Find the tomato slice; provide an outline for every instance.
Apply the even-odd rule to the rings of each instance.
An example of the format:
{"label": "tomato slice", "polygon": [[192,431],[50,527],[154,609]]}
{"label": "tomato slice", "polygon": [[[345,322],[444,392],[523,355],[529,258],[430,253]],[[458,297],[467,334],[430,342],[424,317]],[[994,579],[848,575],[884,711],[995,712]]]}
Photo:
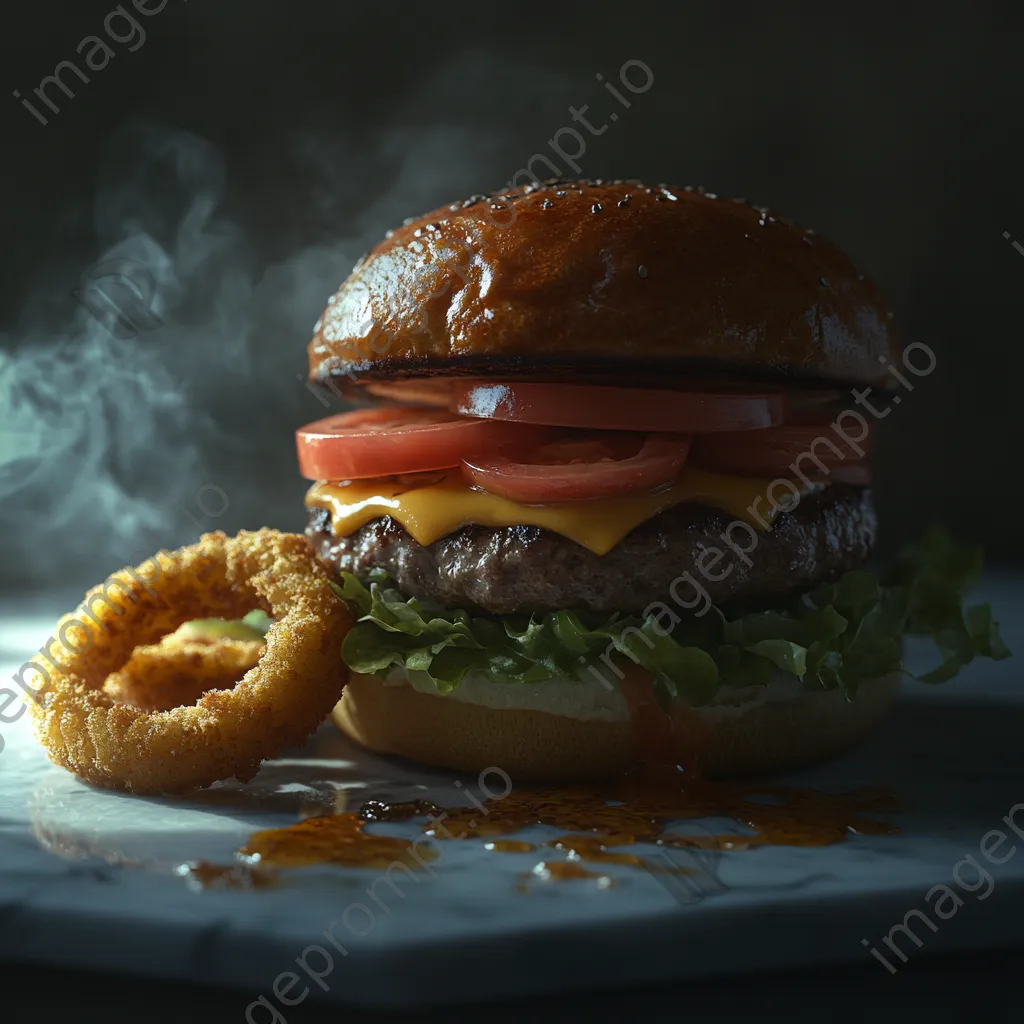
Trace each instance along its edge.
{"label": "tomato slice", "polygon": [[859,452],[839,434],[823,426],[807,425],[789,425],[761,430],[708,435],[694,439],[693,462],[712,469],[741,474],[795,476],[794,465],[800,459],[798,468],[808,475],[816,469],[813,455],[828,469],[861,461],[870,447],[871,435],[858,444]]}
{"label": "tomato slice", "polygon": [[367,392],[375,396],[384,398],[394,403],[431,405],[446,408],[450,405],[453,388],[457,382],[455,378],[428,377],[392,381],[370,382],[364,385]]}
{"label": "tomato slice", "polygon": [[838,466],[830,470],[830,478],[834,481],[869,488],[872,484],[872,476],[869,464],[865,460],[843,466]]}
{"label": "tomato slice", "polygon": [[685,464],[690,446],[690,437],[676,435],[602,432],[562,437],[517,455],[503,451],[495,455],[464,458],[462,472],[468,481],[490,492],[524,504],[539,504],[592,499],[651,490],[676,478]]}
{"label": "tomato slice", "polygon": [[511,443],[526,445],[539,443],[549,432],[534,428],[464,417],[445,410],[412,406],[388,406],[342,413],[307,425],[296,432],[300,473],[306,478],[316,480],[339,480],[369,478],[456,467],[465,456],[482,451],[495,451],[499,446]]}
{"label": "tomato slice", "polygon": [[736,431],[766,428],[784,422],[785,402],[782,394],[715,393],[565,384],[523,383],[494,383],[471,381],[453,384],[450,409],[466,415],[535,424],[603,430],[625,430],[687,434],[721,431]]}
{"label": "tomato slice", "polygon": [[785,423],[795,425],[827,425],[836,419],[837,415],[849,405],[849,393],[838,391],[821,391],[791,390],[786,395],[786,408]]}

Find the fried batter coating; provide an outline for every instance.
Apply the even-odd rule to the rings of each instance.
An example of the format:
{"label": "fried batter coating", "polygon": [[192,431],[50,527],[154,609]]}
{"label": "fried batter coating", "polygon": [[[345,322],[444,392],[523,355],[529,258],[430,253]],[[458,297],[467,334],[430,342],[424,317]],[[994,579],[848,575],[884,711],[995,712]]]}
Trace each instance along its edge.
{"label": "fried batter coating", "polygon": [[[258,771],[261,761],[306,738],[322,722],[339,699],[347,677],[339,649],[352,621],[349,612],[332,592],[326,571],[315,559],[306,538],[265,529],[228,538],[221,532],[204,535],[198,543],[170,553],[160,552],[138,569],[124,569],[87,594],[83,607],[57,624],[63,647],[52,647],[49,664],[39,654],[33,659],[49,681],[32,705],[36,734],[52,760],[96,785],[138,793],[180,792],[228,778],[247,780]],[[154,712],[116,701],[103,687],[109,675],[125,667],[137,647],[155,644],[186,621],[206,617],[239,618],[257,606],[276,620],[266,633],[264,654],[232,689],[212,689],[192,704]]]}
{"label": "fried batter coating", "polygon": [[256,665],[264,649],[263,640],[241,640],[225,638],[204,641],[184,638],[182,629],[161,639],[159,644],[137,647],[124,667],[107,678],[104,690],[118,701],[146,710],[167,710],[187,704],[194,704],[204,694],[212,690],[231,689],[247,671]]}

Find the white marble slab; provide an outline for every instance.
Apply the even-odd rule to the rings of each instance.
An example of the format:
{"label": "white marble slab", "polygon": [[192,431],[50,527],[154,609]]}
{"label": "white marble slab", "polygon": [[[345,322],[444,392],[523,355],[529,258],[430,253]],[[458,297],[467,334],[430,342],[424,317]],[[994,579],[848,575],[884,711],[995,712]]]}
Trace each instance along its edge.
{"label": "white marble slab", "polygon": [[[796,779],[799,783],[835,790],[882,783],[899,789],[909,809],[891,817],[903,832],[819,849],[771,848],[723,854],[716,868],[722,891],[708,881],[700,895],[688,897],[643,872],[612,868],[617,884],[606,890],[586,881],[517,889],[516,880],[539,856],[488,853],[480,839],[445,843],[441,861],[414,883],[397,872],[401,897],[382,882],[380,871],[321,867],[292,872],[282,884],[262,891],[192,890],[174,870],[183,860],[227,861],[252,831],[375,796],[431,798],[449,806],[460,802],[455,776],[365,754],[328,727],[289,758],[270,763],[249,786],[220,786],[187,800],[135,798],[92,789],[46,761],[23,721],[0,727],[7,745],[0,755],[0,955],[21,960],[147,973],[171,978],[243,986],[254,1022],[288,1018],[287,1000],[301,996],[372,1004],[401,1005],[675,979],[693,975],[849,960],[872,962],[864,937],[899,969],[904,965],[880,940],[913,908],[928,911],[938,931],[911,919],[922,946],[897,932],[895,941],[911,960],[942,950],[1024,941],[1024,842],[1000,821],[1024,796],[1024,682],[1019,659],[973,665],[960,680],[935,688],[907,682],[892,719],[860,751]],[[48,633],[60,607],[6,606],[0,625],[0,679],[5,680]],[[987,585],[1011,648],[1024,650],[1024,586],[1004,576]],[[963,902],[947,921],[931,912],[924,895],[937,883],[947,883]],[[995,827],[1011,833],[998,855],[1015,852],[999,867],[981,857],[979,843]],[[958,884],[952,874],[967,853],[992,877],[972,892],[978,875],[965,863]],[[410,822],[373,827],[413,838],[421,826]],[[295,962],[311,944],[331,953],[331,965],[316,949],[307,954],[308,974]],[[331,926],[345,956],[321,934]],[[533,829],[535,839],[554,835],[553,830]],[[286,971],[301,976],[290,990]]]}

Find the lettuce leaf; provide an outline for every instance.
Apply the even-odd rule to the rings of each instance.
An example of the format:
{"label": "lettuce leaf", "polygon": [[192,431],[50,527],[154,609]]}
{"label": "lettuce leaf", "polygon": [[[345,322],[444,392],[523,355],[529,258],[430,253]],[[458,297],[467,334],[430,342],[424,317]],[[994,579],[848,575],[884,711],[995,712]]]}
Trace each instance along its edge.
{"label": "lettuce leaf", "polygon": [[233,619],[213,618],[190,620],[180,628],[180,634],[187,639],[217,640],[226,639],[249,641],[262,640],[273,620],[259,608],[248,613],[242,619]]}
{"label": "lettuce leaf", "polygon": [[921,542],[905,550],[894,570],[884,577],[858,569],[769,610],[726,615],[716,607],[700,618],[666,603],[645,618],[621,615],[601,616],[567,610],[529,615],[482,615],[446,609],[403,595],[379,572],[371,575],[368,587],[346,572],[334,589],[359,618],[343,643],[342,658],[353,671],[375,675],[397,667],[426,673],[440,694],[452,692],[471,671],[499,684],[538,683],[557,678],[603,679],[613,685],[630,661],[651,672],[663,699],[682,697],[695,706],[710,701],[721,687],[764,685],[780,671],[796,677],[808,689],[842,689],[851,700],[859,684],[904,669],[901,643],[905,636],[930,637],[940,657],[937,666],[917,678],[930,683],[947,681],[976,656],[1000,659],[1010,656],[988,604],[963,608],[963,596],[981,572],[980,551],[954,544],[942,530],[932,529]]}

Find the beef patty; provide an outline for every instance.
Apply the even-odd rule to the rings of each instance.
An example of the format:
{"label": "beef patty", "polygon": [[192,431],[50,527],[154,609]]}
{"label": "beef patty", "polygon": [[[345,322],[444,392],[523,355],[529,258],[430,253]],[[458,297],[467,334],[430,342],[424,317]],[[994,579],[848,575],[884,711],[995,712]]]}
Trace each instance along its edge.
{"label": "beef patty", "polygon": [[[674,506],[640,525],[603,557],[560,535],[534,526],[486,527],[468,525],[426,546],[418,544],[391,516],[376,519],[344,539],[332,536],[328,512],[311,508],[307,532],[319,556],[328,566],[360,576],[375,568],[384,569],[402,593],[449,607],[503,613],[569,609],[638,614],[653,601],[666,599],[673,581],[687,572],[704,587],[713,603],[767,599],[820,583],[863,564],[875,541],[877,523],[870,490],[843,484],[833,484],[804,497],[793,511],[781,513],[769,531],[758,531],[756,547],[745,529],[733,528],[732,537],[740,548],[754,547],[746,557],[727,547],[721,536],[734,520],[721,510],[690,503]],[[695,587],[678,585],[686,600],[694,600]],[[712,548],[725,552],[719,561]]]}

